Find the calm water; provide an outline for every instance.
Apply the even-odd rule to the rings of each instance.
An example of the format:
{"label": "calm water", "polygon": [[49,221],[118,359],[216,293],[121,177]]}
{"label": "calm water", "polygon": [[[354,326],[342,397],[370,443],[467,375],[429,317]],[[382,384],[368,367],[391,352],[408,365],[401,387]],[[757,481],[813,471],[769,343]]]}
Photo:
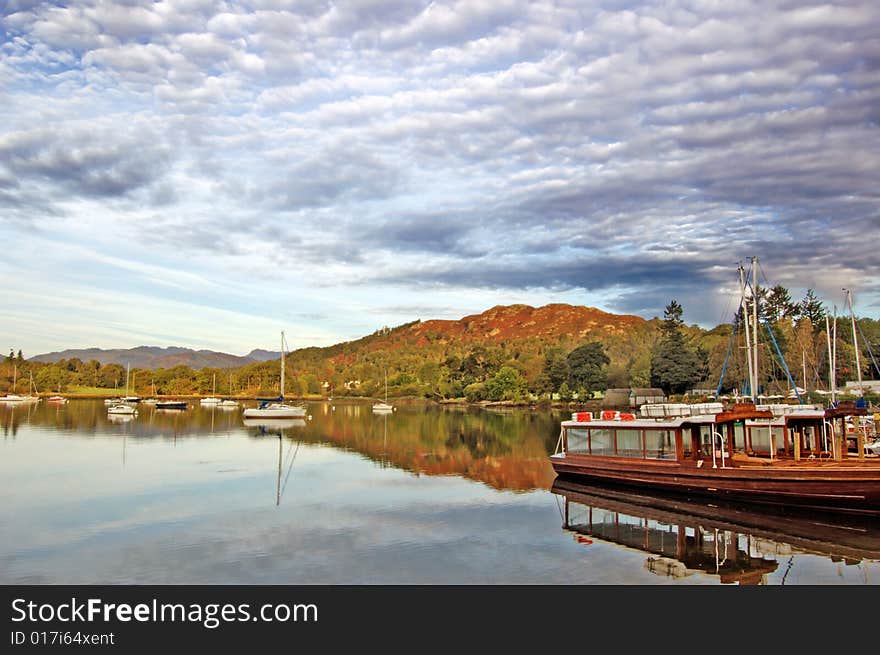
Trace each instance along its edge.
{"label": "calm water", "polygon": [[769,531],[689,516],[686,511],[647,509],[629,497],[603,497],[601,489],[559,487],[546,457],[556,443],[562,413],[403,406],[390,415],[373,415],[369,405],[350,403],[311,403],[308,420],[269,427],[242,422],[241,410],[206,409],[193,402],[187,411],[161,410],[142,404],[133,420],[111,420],[102,401],[74,401],[57,407],[44,402],[31,405],[0,405],[0,583],[148,584],[179,583],[305,584],[439,583],[702,584],[761,582],[769,584],[875,584],[880,581],[880,540],[857,530],[833,530],[829,539],[799,523]]}

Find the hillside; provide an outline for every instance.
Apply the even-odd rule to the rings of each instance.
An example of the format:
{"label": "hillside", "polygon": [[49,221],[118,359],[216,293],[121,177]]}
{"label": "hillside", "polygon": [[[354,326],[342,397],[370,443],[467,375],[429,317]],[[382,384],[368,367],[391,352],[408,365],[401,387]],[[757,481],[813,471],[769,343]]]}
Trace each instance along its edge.
{"label": "hillside", "polygon": [[639,316],[610,314],[594,308],[561,304],[552,304],[537,308],[526,305],[519,304],[508,306],[496,306],[480,314],[467,316],[459,320],[431,320],[412,325],[409,329],[417,337],[427,339],[431,335],[465,343],[539,338],[553,340],[595,338],[623,335],[627,330],[645,325],[647,321]]}

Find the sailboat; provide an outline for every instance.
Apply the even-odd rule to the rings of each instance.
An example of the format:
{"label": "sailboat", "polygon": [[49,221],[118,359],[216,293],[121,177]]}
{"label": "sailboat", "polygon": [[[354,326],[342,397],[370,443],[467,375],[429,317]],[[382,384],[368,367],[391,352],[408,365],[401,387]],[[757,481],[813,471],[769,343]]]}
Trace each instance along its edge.
{"label": "sailboat", "polygon": [[381,413],[385,413],[393,411],[394,407],[387,402],[388,398],[387,373],[387,367],[385,370],[385,401],[373,404],[372,409],[374,412]]}
{"label": "sailboat", "polygon": [[[128,403],[138,403],[140,399],[135,395],[129,395],[130,364],[130,363],[127,364],[126,385],[126,395],[122,399],[123,402]],[[133,377],[131,380],[133,387]]]}
{"label": "sailboat", "polygon": [[216,397],[216,373],[214,373],[213,376],[212,393],[212,397],[203,398],[199,401],[201,405],[216,405],[220,403],[221,399]]}
{"label": "sailboat", "polygon": [[302,418],[306,415],[306,411],[305,407],[284,403],[285,376],[285,364],[286,354],[284,333],[282,330],[281,335],[281,346],[282,350],[281,361],[280,393],[277,399],[258,399],[263,401],[257,408],[247,408],[243,410],[243,418]]}
{"label": "sailboat", "polygon": [[69,400],[61,394],[61,382],[59,378],[58,390],[58,394],[51,396],[47,399],[47,402],[55,404],[66,404]]}
{"label": "sailboat", "polygon": [[142,401],[144,404],[153,405],[157,404],[159,401],[156,395],[156,389],[155,384],[153,379],[151,377],[151,389],[152,393],[151,397],[146,399]]}
{"label": "sailboat", "polygon": [[[228,398],[220,400],[217,404],[217,407],[223,409],[229,409],[236,408],[239,403],[235,400]],[[233,389],[232,379],[232,375],[230,372],[229,383],[229,394],[232,395]]]}
{"label": "sailboat", "polygon": [[[23,396],[15,393],[17,382],[17,365],[14,365],[13,386],[13,393],[8,393],[4,396],[0,397],[0,402],[35,402],[40,400],[39,396],[35,395],[29,395]],[[35,388],[32,373],[31,375],[31,386]]]}

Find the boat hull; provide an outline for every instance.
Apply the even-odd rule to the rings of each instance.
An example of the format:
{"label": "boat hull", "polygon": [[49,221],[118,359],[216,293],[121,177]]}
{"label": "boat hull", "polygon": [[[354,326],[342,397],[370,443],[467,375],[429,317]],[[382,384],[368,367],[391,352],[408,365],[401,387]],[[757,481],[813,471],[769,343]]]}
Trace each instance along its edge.
{"label": "boat hull", "polygon": [[705,497],[746,502],[778,507],[794,506],[824,511],[841,511],[849,513],[880,516],[880,466],[849,466],[845,464],[829,462],[791,466],[733,466],[718,468],[682,465],[677,462],[635,460],[624,462],[609,457],[567,455],[551,455],[551,462],[556,473],[563,478],[607,482],[648,489],[693,494]]}
{"label": "boat hull", "polygon": [[245,409],[242,414],[244,418],[262,418],[266,419],[277,418],[303,418],[306,414],[305,408],[294,406],[284,406],[286,407],[249,408]]}
{"label": "boat hull", "polygon": [[155,409],[179,409],[183,410],[188,409],[188,403],[184,401],[176,402],[178,401],[159,401],[155,403]]}

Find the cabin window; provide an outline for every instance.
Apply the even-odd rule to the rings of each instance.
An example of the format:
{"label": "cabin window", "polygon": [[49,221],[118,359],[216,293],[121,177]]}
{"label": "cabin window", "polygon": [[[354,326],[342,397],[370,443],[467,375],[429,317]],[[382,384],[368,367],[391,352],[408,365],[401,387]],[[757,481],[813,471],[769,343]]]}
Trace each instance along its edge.
{"label": "cabin window", "polygon": [[[701,453],[704,458],[711,458],[713,453],[713,426],[709,425],[701,425],[700,428]],[[720,446],[720,445],[717,435],[715,441],[716,446]]]}
{"label": "cabin window", "polygon": [[616,429],[617,451],[617,455],[622,457],[643,458],[643,454],[642,431],[634,429]]}
{"label": "cabin window", "polygon": [[581,428],[569,428],[566,432],[566,446],[567,452],[575,454],[589,454],[589,430]]}
{"label": "cabin window", "polygon": [[595,428],[590,430],[590,452],[594,455],[600,455],[611,456],[615,455],[613,430],[605,428]]}
{"label": "cabin window", "polygon": [[746,450],[745,431],[745,426],[744,421],[736,421],[733,425],[733,452],[738,453],[745,454]]}
{"label": "cabin window", "polygon": [[699,451],[699,429],[694,427],[690,429],[684,430],[682,433],[683,448],[682,459],[693,459],[695,450]]}
{"label": "cabin window", "polygon": [[784,428],[780,426],[776,426],[771,428],[771,432],[773,436],[775,444],[777,454],[785,455],[785,432]]}
{"label": "cabin window", "polygon": [[749,430],[751,450],[756,453],[765,454],[769,455],[772,449],[770,438],[770,427],[765,425],[752,425]]}
{"label": "cabin window", "polygon": [[646,430],[645,435],[645,445],[646,457],[650,459],[676,460],[675,433],[673,430]]}

